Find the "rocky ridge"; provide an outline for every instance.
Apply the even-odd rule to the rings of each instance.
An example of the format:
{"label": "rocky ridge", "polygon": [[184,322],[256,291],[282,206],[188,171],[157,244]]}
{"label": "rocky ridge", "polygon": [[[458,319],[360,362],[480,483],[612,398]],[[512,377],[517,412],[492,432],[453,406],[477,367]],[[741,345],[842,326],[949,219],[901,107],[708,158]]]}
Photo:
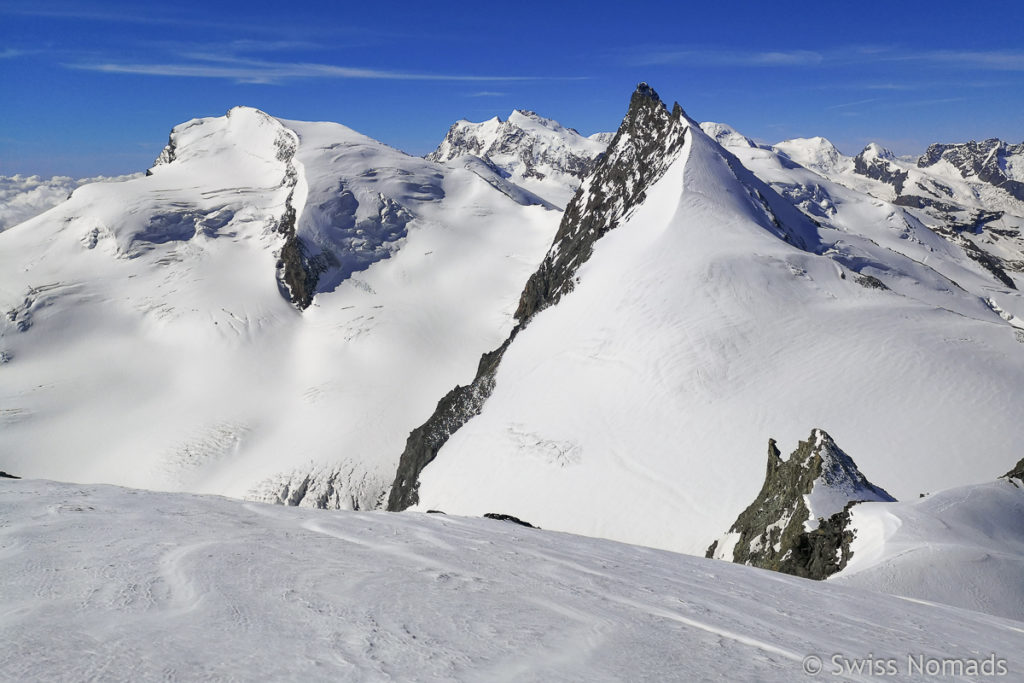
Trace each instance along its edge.
{"label": "rocky ridge", "polygon": [[801,442],[787,460],[783,461],[775,441],[769,440],[767,469],[764,483],[757,497],[739,516],[726,535],[713,542],[705,556],[819,580],[843,569],[851,556],[850,549],[853,533],[849,528],[849,509],[854,504],[865,501],[894,501],[893,497],[866,479],[849,455],[844,452],[826,432],[815,428],[807,440]]}
{"label": "rocky ridge", "polygon": [[645,83],[641,83],[631,97],[629,108],[606,153],[576,193],[566,209],[553,243],[541,265],[526,284],[515,314],[517,325],[502,345],[481,358],[476,376],[471,384],[457,387],[443,397],[428,420],[409,435],[389,497],[388,510],[401,510],[417,504],[418,474],[432,461],[448,438],[481,410],[483,404],[493,391],[495,374],[505,351],[519,332],[539,310],[555,303],[573,288],[576,270],[590,257],[595,241],[620,224],[633,208],[643,202],[645,189],[658,180],[676,158],[682,147],[689,124],[678,104],[669,112],[655,91]]}
{"label": "rocky ridge", "polygon": [[607,134],[598,134],[586,138],[573,129],[564,127],[556,121],[541,116],[530,110],[514,110],[505,121],[497,117],[478,123],[461,120],[452,125],[445,138],[434,152],[427,155],[426,159],[439,163],[451,162],[468,155],[481,159],[491,170],[560,207],[564,206],[582,180],[594,168],[598,158],[608,145]]}
{"label": "rocky ridge", "polygon": [[974,141],[958,144],[931,144],[916,164],[920,168],[928,168],[944,160],[958,170],[964,178],[975,178],[1005,191],[1018,200],[1024,201],[1024,143],[1010,144],[995,138],[979,142]]}

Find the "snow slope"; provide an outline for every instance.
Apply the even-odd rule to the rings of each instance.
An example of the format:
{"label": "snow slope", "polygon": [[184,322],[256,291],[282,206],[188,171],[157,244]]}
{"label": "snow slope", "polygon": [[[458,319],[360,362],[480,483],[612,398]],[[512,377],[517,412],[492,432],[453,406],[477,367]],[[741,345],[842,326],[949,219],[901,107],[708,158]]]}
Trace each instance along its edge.
{"label": "snow slope", "polygon": [[26,176],[17,174],[13,176],[0,176],[0,232],[42,213],[47,210],[66,200],[73,190],[82,185],[95,182],[116,182],[136,177],[131,175],[111,177],[101,176],[77,179],[66,176],[55,176],[48,179],[35,175]]}
{"label": "snow slope", "polygon": [[[497,508],[541,526],[699,554],[755,495],[761,483],[763,439],[773,435],[784,452],[814,425],[825,428],[896,498],[996,476],[1012,458],[1008,448],[1024,439],[1024,396],[1017,390],[1024,379],[1024,336],[992,308],[983,293],[1016,312],[1021,298],[943,238],[921,227],[915,248],[931,255],[918,259],[875,237],[892,227],[865,220],[863,234],[809,222],[690,121],[684,150],[624,223],[597,241],[592,257],[579,269],[574,291],[536,315],[509,346],[495,376],[495,389],[480,412],[448,440],[420,476],[419,507],[473,515]],[[869,211],[889,211],[866,201]]]}
{"label": "snow slope", "polygon": [[1006,478],[989,483],[958,487],[900,503],[861,503],[852,508],[850,525],[855,534],[851,548],[853,555],[845,570],[828,579],[839,584],[862,587],[917,599],[943,603],[1024,621],[1024,489]]}
{"label": "snow slope", "polygon": [[595,159],[604,151],[610,141],[610,134],[599,133],[586,138],[573,129],[564,127],[556,121],[541,116],[531,111],[514,110],[505,121],[497,117],[478,123],[461,120],[455,123],[439,146],[427,158],[434,161],[459,163],[467,155],[478,158],[517,185],[538,195],[556,207],[564,207],[592,167]]}
{"label": "snow slope", "polygon": [[[478,356],[507,334],[520,288],[551,240],[559,214],[497,190],[475,173],[411,157],[337,124],[280,121],[254,109],[236,108],[223,117],[193,120],[175,128],[170,144],[149,177],[79,187],[69,201],[0,235],[0,449],[0,468],[20,474],[346,507],[373,507],[389,484],[406,434],[428,414],[438,394],[473,373]],[[301,312],[289,300],[300,280],[313,304]],[[294,261],[283,264],[289,243]]]}
{"label": "snow slope", "polygon": [[959,609],[904,600],[888,595],[665,552],[526,528],[504,522],[433,515],[300,510],[200,496],[0,478],[0,638],[0,678],[7,680],[479,680],[498,681],[729,680],[796,681],[820,663],[822,677],[859,681],[874,680],[862,671],[868,658],[892,663],[893,680],[922,680],[910,663],[941,667],[943,659],[979,666],[988,660],[1015,678],[1023,670],[1021,623]]}

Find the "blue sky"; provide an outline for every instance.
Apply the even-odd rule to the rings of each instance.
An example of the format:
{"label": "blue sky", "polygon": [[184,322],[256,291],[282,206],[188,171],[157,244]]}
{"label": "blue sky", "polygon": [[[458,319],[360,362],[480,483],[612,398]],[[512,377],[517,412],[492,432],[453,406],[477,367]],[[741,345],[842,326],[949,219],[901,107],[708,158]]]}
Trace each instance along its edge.
{"label": "blue sky", "polygon": [[749,136],[771,142],[792,137],[824,135],[849,154],[876,140],[901,154],[921,152],[929,142],[1001,137],[1019,143],[1024,137],[1024,10],[1020,2],[729,2],[494,2],[261,2],[257,0],[162,3],[0,0],[0,174],[25,173],[83,175],[124,173],[145,169],[163,146],[171,126],[194,117],[218,115],[242,103],[283,118],[337,121],[413,154],[430,152],[457,118],[481,120],[519,108],[533,109],[587,134],[616,128],[637,81],[647,81],[668,101],[678,100],[693,118],[727,122]]}

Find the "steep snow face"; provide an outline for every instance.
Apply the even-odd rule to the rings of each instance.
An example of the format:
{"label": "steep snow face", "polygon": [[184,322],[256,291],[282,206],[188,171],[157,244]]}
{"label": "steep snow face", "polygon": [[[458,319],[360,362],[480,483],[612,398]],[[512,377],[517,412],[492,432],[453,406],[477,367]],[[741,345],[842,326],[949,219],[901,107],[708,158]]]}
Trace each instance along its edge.
{"label": "steep snow face", "polygon": [[530,111],[515,110],[505,121],[496,117],[481,123],[473,123],[463,120],[455,123],[437,149],[426,158],[438,162],[450,162],[469,154],[481,158],[500,174],[557,207],[565,206],[585,175],[590,171],[597,156],[602,153],[610,140],[610,134],[600,134],[584,137],[574,130]]}
{"label": "steep snow face", "polygon": [[0,447],[3,469],[24,475],[220,493],[300,504],[366,508],[376,504],[392,479],[403,441],[446,389],[471,377],[478,357],[508,334],[521,284],[536,267],[557,226],[558,213],[511,198],[472,172],[409,157],[339,125],[282,122],[254,109],[237,108],[224,117],[194,120],[177,127],[151,176],[115,183],[85,185],[52,211],[0,234]]}
{"label": "steep snow face", "polygon": [[207,497],[33,481],[0,480],[0,576],[1,670],[13,680],[383,680],[723,680],[800,681],[806,656],[818,656],[824,677],[859,680],[834,653],[852,660],[892,658],[897,671],[890,680],[921,680],[907,658],[989,660],[1014,673],[1023,669],[1020,622],[828,583],[815,583],[740,566],[496,522],[439,515],[332,512],[290,509]]}
{"label": "steep snow face", "polygon": [[103,176],[75,179],[65,176],[55,176],[48,179],[35,175],[27,176],[17,175],[11,176],[0,176],[0,232],[36,216],[66,200],[73,190],[82,185],[97,182],[116,182],[138,177],[138,174],[110,177]]}
{"label": "steep snow face", "polygon": [[[809,221],[692,123],[682,152],[623,223],[595,243],[592,256],[577,270],[574,291],[535,315],[506,350],[487,403],[442,448],[420,478],[420,507],[472,515],[497,510],[552,528],[701,554],[754,496],[760,484],[759,448],[768,433],[795,444],[810,422],[827,428],[873,477],[899,498],[1004,472],[1008,446],[1024,438],[1020,333],[975,293],[986,289],[1014,303],[1015,297],[951,243],[924,229],[913,248],[932,255],[923,261],[888,247],[900,239],[874,240],[891,224],[862,224],[863,234]],[[776,152],[747,147],[749,157],[761,156],[792,182]],[[868,217],[893,210],[869,199],[858,204]],[[824,202],[831,187],[823,176],[801,169],[818,178]],[[974,409],[962,410],[968,395]]]}
{"label": "steep snow face", "polygon": [[1024,489],[1019,481],[1001,479],[988,483],[953,488],[904,502],[885,504],[865,503],[852,508],[850,526],[855,534],[851,548],[854,555],[845,570],[831,578],[829,582],[881,591],[916,599],[942,603],[1024,621]]}

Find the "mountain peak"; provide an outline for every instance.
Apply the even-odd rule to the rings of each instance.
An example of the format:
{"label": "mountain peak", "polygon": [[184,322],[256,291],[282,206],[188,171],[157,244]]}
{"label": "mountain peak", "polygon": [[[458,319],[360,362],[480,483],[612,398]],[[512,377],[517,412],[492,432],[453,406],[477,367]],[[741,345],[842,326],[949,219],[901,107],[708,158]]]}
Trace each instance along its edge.
{"label": "mountain peak", "polygon": [[644,98],[656,101],[660,103],[661,99],[655,90],[650,85],[645,82],[640,82],[637,86],[631,98],[631,103],[638,98]]}
{"label": "mountain peak", "polygon": [[894,154],[889,150],[875,142],[870,142],[858,156],[865,158],[875,158],[889,160],[894,160],[895,158]]}
{"label": "mountain peak", "polygon": [[560,208],[565,206],[583,178],[593,168],[594,160],[607,148],[607,142],[599,138],[587,138],[553,120],[544,117],[531,110],[515,109],[505,121],[497,117],[478,123],[459,121],[452,126],[438,148],[425,158],[442,164],[469,155],[480,158],[497,173]]}

